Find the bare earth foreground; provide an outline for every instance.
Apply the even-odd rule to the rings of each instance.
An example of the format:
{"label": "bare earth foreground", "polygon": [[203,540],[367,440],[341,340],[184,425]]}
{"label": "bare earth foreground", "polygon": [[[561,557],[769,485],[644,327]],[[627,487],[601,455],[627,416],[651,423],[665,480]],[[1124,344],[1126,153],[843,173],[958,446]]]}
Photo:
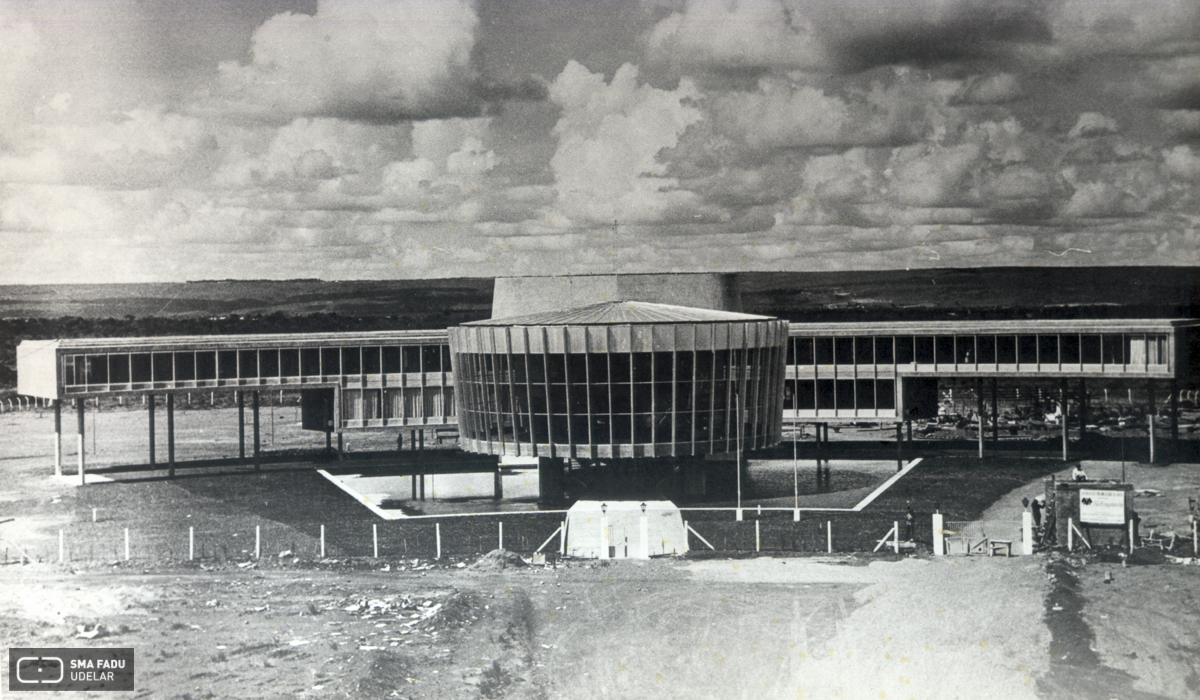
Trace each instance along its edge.
{"label": "bare earth foreground", "polygon": [[[5,646],[118,646],[136,649],[138,690],[117,697],[540,698],[1185,698],[1200,697],[1200,565],[1128,566],[1060,556],[947,558],[846,555],[776,558],[664,560],[527,566],[495,553],[476,562],[440,563],[411,559],[310,561],[272,554],[257,563],[132,562],[80,568],[47,563],[0,565],[0,641]],[[48,474],[43,421],[29,414],[0,415],[0,519],[19,518],[0,527],[0,538],[40,537],[47,541],[80,511],[79,489]],[[1144,523],[1179,529],[1179,504],[1200,487],[1200,470],[1195,465],[1135,469],[1137,487],[1159,489],[1164,495],[1138,502]],[[1011,519],[1029,485],[999,500],[984,518]]]}

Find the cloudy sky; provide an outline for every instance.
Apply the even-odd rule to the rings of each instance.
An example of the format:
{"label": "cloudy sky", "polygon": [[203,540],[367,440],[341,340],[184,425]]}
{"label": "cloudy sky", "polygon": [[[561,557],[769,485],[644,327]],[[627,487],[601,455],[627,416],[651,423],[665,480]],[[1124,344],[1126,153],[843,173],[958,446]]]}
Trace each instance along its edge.
{"label": "cloudy sky", "polygon": [[1200,2],[1191,0],[297,0],[0,0],[0,283],[314,277],[330,279],[671,270],[807,270],[1026,265],[1200,264]]}

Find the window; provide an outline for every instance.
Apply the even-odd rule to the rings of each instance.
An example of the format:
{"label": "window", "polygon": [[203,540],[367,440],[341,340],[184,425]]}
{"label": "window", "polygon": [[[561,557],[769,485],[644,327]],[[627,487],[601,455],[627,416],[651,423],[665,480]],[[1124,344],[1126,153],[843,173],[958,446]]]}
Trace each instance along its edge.
{"label": "window", "polygon": [[321,348],[321,374],[327,376],[341,374],[340,351],[338,348]]}
{"label": "window", "polygon": [[835,363],[841,365],[848,365],[854,363],[854,343],[853,338],[835,338],[834,344]]}
{"label": "window", "polygon": [[[152,381],[152,362],[150,353],[138,353],[130,356],[131,381],[137,383],[146,383]],[[229,355],[236,355],[230,351]]]}
{"label": "window", "polygon": [[320,350],[316,348],[305,348],[300,351],[301,368],[301,376],[320,376]]}
{"label": "window", "polygon": [[85,362],[86,366],[85,379],[85,384],[104,384],[108,383],[109,369],[109,364],[108,357],[104,355],[87,355]]}
{"label": "window", "polygon": [[897,364],[910,364],[915,362],[914,345],[914,338],[910,336],[900,336],[895,338],[896,352],[895,360]]}
{"label": "window", "polygon": [[857,337],[854,339],[855,353],[855,363],[861,365],[870,365],[875,363],[874,340],[872,337]]}
{"label": "window", "polygon": [[174,354],[175,375],[177,381],[191,381],[196,379],[195,354],[190,352],[180,352]]}
{"label": "window", "polygon": [[1103,360],[1104,364],[1122,364],[1125,362],[1123,348],[1123,336],[1118,334],[1114,335],[1106,335],[1102,336],[1103,344]]}
{"label": "window", "polygon": [[430,345],[422,347],[422,352],[423,372],[442,372],[441,353],[441,346]]}
{"label": "window", "polygon": [[354,375],[361,374],[362,370],[361,357],[361,350],[357,347],[343,347],[341,351],[341,374]]}
{"label": "window", "polygon": [[1100,335],[1083,335],[1080,339],[1080,352],[1083,364],[1102,364],[1102,340]]}
{"label": "window", "polygon": [[280,351],[272,349],[259,351],[259,367],[261,376],[266,377],[280,377],[280,372],[279,360],[280,358]]}
{"label": "window", "polygon": [[397,374],[401,372],[401,352],[399,346],[389,346],[382,348],[382,372],[389,374]]}
{"label": "window", "polygon": [[918,336],[914,338],[915,352],[915,361],[919,364],[932,364],[934,361],[934,338],[927,336]]}
{"label": "window", "polygon": [[401,371],[404,373],[418,373],[422,371],[421,366],[421,348],[418,346],[402,346],[402,367]]}
{"label": "window", "polygon": [[1065,364],[1078,364],[1080,361],[1080,336],[1071,334],[1059,336],[1060,361]]}
{"label": "window", "polygon": [[153,356],[153,381],[160,382],[168,382],[174,380],[173,358],[173,353],[155,353]]}
{"label": "window", "polygon": [[978,362],[982,364],[992,364],[996,363],[996,351],[995,336],[986,335],[976,337],[976,344],[978,356]]}
{"label": "window", "polygon": [[211,351],[203,352],[196,352],[196,379],[207,381],[216,379],[216,353]]}
{"label": "window", "polygon": [[814,361],[814,349],[813,338],[809,337],[792,338],[795,344],[796,364],[801,365],[812,365]]}
{"label": "window", "polygon": [[975,364],[977,357],[975,350],[975,336],[955,336],[955,360],[957,364]]}
{"label": "window", "polygon": [[853,410],[855,406],[855,380],[836,380],[836,407],[840,410]]}
{"label": "window", "polygon": [[1015,337],[1004,335],[996,337],[996,344],[997,362],[1000,364],[1015,364],[1017,355]]}
{"label": "window", "polygon": [[239,368],[239,376],[245,378],[253,378],[258,376],[258,352],[254,350],[243,350],[238,352]]}
{"label": "window", "polygon": [[1017,360],[1019,364],[1036,364],[1038,360],[1037,357],[1037,337],[1032,335],[1022,335],[1017,337]]}
{"label": "window", "polygon": [[893,364],[895,360],[894,347],[894,340],[892,337],[884,336],[874,338],[875,352],[875,363],[882,365],[888,365]]}
{"label": "window", "polygon": [[815,400],[816,384],[814,380],[806,380],[797,382],[797,407],[802,410],[811,410],[816,407]]}
{"label": "window", "polygon": [[955,355],[955,340],[954,336],[937,336],[935,342],[936,364],[954,364],[956,360]]}
{"label": "window", "polygon": [[895,387],[894,380],[888,379],[876,380],[876,389],[875,393],[876,401],[876,407],[880,410],[895,410]]}
{"label": "window", "polygon": [[871,379],[860,379],[855,381],[855,407],[859,409],[869,410],[875,408],[875,382]]}
{"label": "window", "polygon": [[816,357],[816,363],[823,365],[833,364],[834,353],[833,338],[825,337],[819,337],[815,339]]}
{"label": "window", "polygon": [[1058,335],[1038,335],[1038,362],[1044,364],[1056,364],[1059,362]]}
{"label": "window", "polygon": [[130,358],[128,354],[108,355],[108,375],[110,383],[117,384],[123,384],[130,382]]}

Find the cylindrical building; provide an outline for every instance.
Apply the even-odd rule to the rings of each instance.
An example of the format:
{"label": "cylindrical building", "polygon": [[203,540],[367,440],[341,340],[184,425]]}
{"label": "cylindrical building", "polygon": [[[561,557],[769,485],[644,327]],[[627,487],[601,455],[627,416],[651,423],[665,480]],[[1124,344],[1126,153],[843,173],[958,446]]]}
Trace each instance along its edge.
{"label": "cylindrical building", "polygon": [[744,450],[771,446],[781,439],[784,362],[788,322],[764,316],[641,302],[617,301],[564,310],[479,321],[449,329],[458,398],[458,416],[462,449],[477,453],[589,461],[631,458],[682,457],[737,451],[739,439]]}

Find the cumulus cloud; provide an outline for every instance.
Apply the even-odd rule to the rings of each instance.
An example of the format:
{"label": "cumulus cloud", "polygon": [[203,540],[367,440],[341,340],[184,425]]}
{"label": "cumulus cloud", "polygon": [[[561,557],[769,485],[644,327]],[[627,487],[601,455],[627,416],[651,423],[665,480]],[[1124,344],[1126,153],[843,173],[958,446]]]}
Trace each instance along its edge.
{"label": "cumulus cloud", "polygon": [[1106,0],[1100,3],[1093,0],[1066,0],[1047,5],[1047,16],[1055,41],[1054,51],[1070,57],[1106,54],[1128,54],[1160,55],[1177,51],[1185,47],[1195,48],[1196,28],[1200,23],[1200,6],[1192,0]]}
{"label": "cumulus cloud", "polygon": [[894,201],[911,206],[922,207],[948,206],[962,201],[970,184],[969,177],[982,156],[981,150],[976,144],[964,144],[948,147],[939,147],[928,144],[920,144],[894,150],[888,169],[884,173],[890,183],[890,194]]}
{"label": "cumulus cloud", "polygon": [[1001,104],[1019,99],[1023,93],[1019,79],[1011,73],[1001,73],[996,75],[986,76],[979,76],[967,81],[955,96],[953,102],[963,104]]}
{"label": "cumulus cloud", "polygon": [[1080,114],[1079,118],[1067,135],[1071,138],[1084,138],[1116,133],[1119,129],[1116,120],[1095,112],[1085,112]]}
{"label": "cumulus cloud", "polygon": [[638,69],[629,63],[619,69],[608,85],[602,77],[572,60],[550,86],[550,99],[562,107],[562,115],[554,129],[560,143],[550,162],[559,196],[557,205],[566,216],[583,221],[656,221],[676,215],[678,210],[697,203],[695,194],[679,189],[677,179],[668,176],[667,164],[658,158],[661,151],[675,147],[685,129],[702,118],[701,111],[692,103],[700,97],[698,90],[687,81],[671,92],[638,83]]}
{"label": "cumulus cloud", "polygon": [[7,182],[81,184],[90,184],[108,188],[142,188],[162,185],[198,167],[203,168],[217,146],[211,127],[202,121],[156,108],[131,110],[110,120],[80,124],[64,122],[26,128],[15,133],[19,144],[6,154],[0,152],[0,179]]}
{"label": "cumulus cloud", "polygon": [[682,11],[675,12],[659,22],[648,35],[647,42],[652,60],[679,64],[683,66],[727,70],[765,68],[819,68],[828,64],[828,58],[802,14],[793,11],[779,0],[690,0]]}
{"label": "cumulus cloud", "polygon": [[471,2],[464,0],[429,2],[422,0],[321,0],[314,15],[287,13],[274,16],[253,33],[252,58],[250,64],[223,63],[220,68],[222,104],[216,109],[268,120],[298,116],[321,116],[382,122],[477,113],[481,104],[473,90],[478,77],[470,62],[478,20]]}

